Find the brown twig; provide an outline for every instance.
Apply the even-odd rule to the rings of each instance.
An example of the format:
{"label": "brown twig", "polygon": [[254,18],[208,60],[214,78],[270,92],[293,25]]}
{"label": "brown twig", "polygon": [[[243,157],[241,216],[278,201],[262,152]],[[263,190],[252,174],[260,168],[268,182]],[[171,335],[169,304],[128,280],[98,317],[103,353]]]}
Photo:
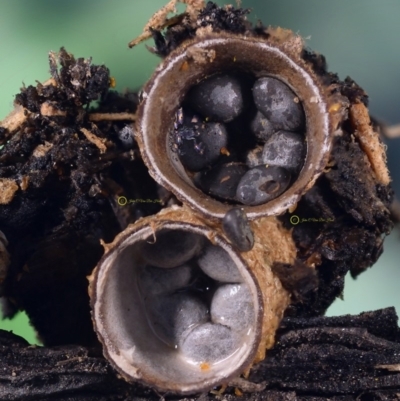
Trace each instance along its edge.
{"label": "brown twig", "polygon": [[186,4],[186,13],[190,15],[192,18],[196,16],[196,13],[200,10],[204,8],[204,0],[170,0],[166,5],[159,10],[152,16],[143,29],[142,33],[136,38],[129,42],[128,46],[131,48],[144,41],[148,39],[152,36],[151,30],[161,30],[168,27],[173,25],[181,21],[184,15],[185,14],[180,14],[167,19],[168,14],[176,12],[176,5],[178,1]]}
{"label": "brown twig", "polygon": [[135,121],[136,119],[136,114],[132,113],[89,113],[89,120],[93,122],[106,121]]}

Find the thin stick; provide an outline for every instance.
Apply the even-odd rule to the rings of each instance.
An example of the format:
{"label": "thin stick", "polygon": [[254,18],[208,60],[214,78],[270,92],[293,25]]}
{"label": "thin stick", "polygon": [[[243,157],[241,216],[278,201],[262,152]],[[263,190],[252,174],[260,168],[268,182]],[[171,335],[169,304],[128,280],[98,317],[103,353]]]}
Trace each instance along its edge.
{"label": "thin stick", "polygon": [[149,39],[151,36],[151,29],[160,30],[164,29],[179,22],[183,19],[184,14],[180,14],[167,19],[168,14],[176,12],[176,5],[178,1],[182,3],[186,4],[186,13],[194,20],[199,11],[203,9],[205,5],[204,0],[170,0],[167,4],[155,13],[150,19],[144,27],[142,33],[138,37],[131,41],[128,45],[131,48],[135,46],[145,40]]}
{"label": "thin stick", "polygon": [[136,114],[132,113],[92,113],[90,114],[89,115],[89,120],[94,122],[103,121],[122,121],[126,120],[131,121],[136,121]]}

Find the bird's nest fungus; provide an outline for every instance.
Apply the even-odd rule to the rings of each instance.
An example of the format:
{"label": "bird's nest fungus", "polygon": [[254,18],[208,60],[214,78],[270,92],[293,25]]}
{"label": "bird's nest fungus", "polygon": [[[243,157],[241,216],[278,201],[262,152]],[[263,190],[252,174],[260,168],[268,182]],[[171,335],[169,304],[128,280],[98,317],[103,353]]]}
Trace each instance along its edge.
{"label": "bird's nest fungus", "polygon": [[[26,310],[44,345],[97,345],[96,330],[107,358],[127,381],[140,379],[160,390],[188,393],[206,390],[246,371],[271,348],[282,316],[298,319],[321,315],[342,291],[347,271],[356,276],[374,263],[382,252],[383,237],[393,228],[389,211],[392,195],[383,146],[368,113],[366,93],[349,77],[343,81],[328,71],[324,57],[305,48],[302,38],[288,30],[250,24],[246,19],[249,10],[188,0],[186,13],[167,18],[177,3],[173,0],[155,15],[132,46],[151,36],[156,45],[150,50],[164,59],[141,92],[117,93],[108,69],[83,58],[76,59],[64,49],[49,55],[51,77],[46,83],[23,87],[15,99],[15,110],[0,123],[0,270],[4,314],[10,318],[18,309]],[[217,336],[225,345],[219,357],[209,354]],[[157,368],[142,366],[149,354],[158,354]],[[93,323],[90,314],[87,278],[95,267],[90,286]],[[173,313],[194,307],[188,321]],[[124,295],[132,304],[132,312],[124,310]],[[121,324],[115,315],[125,322],[134,316],[138,322]],[[246,330],[250,333],[244,343],[237,342]],[[181,349],[189,363],[179,361]],[[243,317],[229,308],[235,304]],[[147,348],[146,335],[154,346]],[[193,236],[194,244],[183,245]],[[220,361],[229,360],[222,369]]]}

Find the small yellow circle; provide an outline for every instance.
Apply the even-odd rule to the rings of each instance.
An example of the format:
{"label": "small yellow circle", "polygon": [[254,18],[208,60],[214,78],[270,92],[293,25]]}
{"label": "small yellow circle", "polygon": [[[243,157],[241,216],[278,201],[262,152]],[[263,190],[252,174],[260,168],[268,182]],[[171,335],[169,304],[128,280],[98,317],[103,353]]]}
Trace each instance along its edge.
{"label": "small yellow circle", "polygon": [[296,225],[300,222],[300,218],[296,215],[292,215],[290,218],[290,222],[292,225]]}
{"label": "small yellow circle", "polygon": [[117,201],[120,206],[125,206],[127,203],[127,198],[123,196],[119,196]]}

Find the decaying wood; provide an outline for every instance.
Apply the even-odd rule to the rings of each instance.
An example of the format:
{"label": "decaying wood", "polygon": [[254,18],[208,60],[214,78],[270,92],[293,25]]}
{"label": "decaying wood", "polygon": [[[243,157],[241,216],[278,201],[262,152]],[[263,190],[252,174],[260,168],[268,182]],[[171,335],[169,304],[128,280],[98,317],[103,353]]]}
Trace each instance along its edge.
{"label": "decaying wood", "polygon": [[[286,318],[282,323],[276,345],[264,361],[250,373],[249,381],[256,383],[265,382],[266,389],[256,394],[244,392],[255,386],[245,386],[241,389],[236,389],[237,394],[243,392],[242,396],[235,395],[235,388],[229,387],[222,395],[204,394],[187,397],[180,397],[169,394],[158,394],[139,385],[131,385],[118,378],[108,363],[97,350],[78,346],[46,347],[29,346],[22,338],[5,331],[0,331],[0,400],[31,401],[35,400],[84,401],[98,400],[102,401],[181,400],[223,400],[227,401],[268,400],[385,400],[398,399],[400,392],[400,334],[394,307],[353,316],[306,318]],[[235,385],[242,381],[234,381]]]}

